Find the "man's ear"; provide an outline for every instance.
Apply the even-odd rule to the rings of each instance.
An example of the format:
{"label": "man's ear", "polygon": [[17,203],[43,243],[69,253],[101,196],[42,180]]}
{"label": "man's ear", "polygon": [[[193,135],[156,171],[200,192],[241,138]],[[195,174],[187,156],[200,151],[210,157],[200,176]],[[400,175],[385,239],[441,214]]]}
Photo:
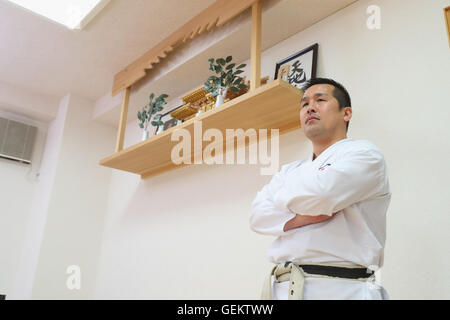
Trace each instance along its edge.
{"label": "man's ear", "polygon": [[344,110],[344,120],[348,122],[352,117],[352,108],[350,107],[345,107]]}

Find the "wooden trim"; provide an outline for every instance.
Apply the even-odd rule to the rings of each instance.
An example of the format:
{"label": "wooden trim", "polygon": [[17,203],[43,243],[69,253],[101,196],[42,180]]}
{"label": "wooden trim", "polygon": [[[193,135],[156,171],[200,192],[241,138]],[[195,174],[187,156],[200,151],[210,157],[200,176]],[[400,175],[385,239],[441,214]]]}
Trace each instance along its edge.
{"label": "wooden trim", "polygon": [[250,91],[254,90],[260,86],[261,62],[261,49],[262,27],[262,18],[261,1],[258,0],[252,7],[252,16],[251,39],[251,59]]}
{"label": "wooden trim", "polygon": [[144,179],[161,174],[172,170],[189,166],[189,164],[181,164],[176,166],[170,165],[168,165],[164,167],[158,169],[150,170],[147,172],[140,174],[141,175],[141,179]]}
{"label": "wooden trim", "polygon": [[117,153],[123,149],[124,138],[128,113],[128,108],[130,95],[130,91],[131,87],[127,87],[125,91],[122,103],[121,113],[118,131],[116,146],[115,152]]}
{"label": "wooden trim", "polygon": [[447,33],[449,44],[450,47],[450,6],[449,6],[445,8],[444,9],[444,15],[446,23],[447,31]]}
{"label": "wooden trim", "polygon": [[146,70],[150,69],[162,59],[177,46],[182,43],[192,39],[206,30],[209,30],[215,26],[220,26],[233,18],[260,0],[216,0],[216,2],[188,22],[138,59],[123,70],[115,75],[112,91],[112,95],[114,96],[121,91],[131,86],[146,75]]}

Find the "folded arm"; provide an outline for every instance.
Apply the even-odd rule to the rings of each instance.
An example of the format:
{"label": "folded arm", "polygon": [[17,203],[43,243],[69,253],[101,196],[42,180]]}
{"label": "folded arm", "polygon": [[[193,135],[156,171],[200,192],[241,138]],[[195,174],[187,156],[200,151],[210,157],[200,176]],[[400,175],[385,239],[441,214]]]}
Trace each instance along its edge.
{"label": "folded arm", "polygon": [[281,190],[285,182],[287,170],[287,166],[283,166],[281,170],[272,177],[271,181],[258,192],[252,203],[250,222],[250,227],[253,231],[261,234],[277,236],[283,235],[288,231],[306,225],[322,222],[331,218],[330,216],[324,215],[320,217],[304,216],[299,215],[292,212],[285,206],[279,206],[274,201],[274,195]]}
{"label": "folded arm", "polygon": [[331,216],[327,215],[309,216],[297,214],[285,224],[283,229],[285,232],[290,230],[312,224],[319,223],[326,221],[334,217],[337,213],[335,213]]}
{"label": "folded arm", "polygon": [[276,195],[274,201],[278,207],[285,207],[294,213],[307,216],[315,216],[326,215],[331,217],[334,213],[338,212],[354,203],[380,195],[384,191],[385,179],[386,180],[384,159],[382,155],[375,150],[362,150],[350,152],[334,162],[324,170],[314,170],[311,168],[296,168],[287,175],[283,186]]}
{"label": "folded arm", "polygon": [[250,221],[250,228],[255,232],[267,235],[279,236],[284,234],[284,230],[283,230],[285,223],[293,217],[293,213],[285,208],[280,208],[275,205],[273,199],[273,195],[281,188],[284,181],[284,174],[283,169],[274,175],[269,183],[264,186],[257,194],[252,203]]}

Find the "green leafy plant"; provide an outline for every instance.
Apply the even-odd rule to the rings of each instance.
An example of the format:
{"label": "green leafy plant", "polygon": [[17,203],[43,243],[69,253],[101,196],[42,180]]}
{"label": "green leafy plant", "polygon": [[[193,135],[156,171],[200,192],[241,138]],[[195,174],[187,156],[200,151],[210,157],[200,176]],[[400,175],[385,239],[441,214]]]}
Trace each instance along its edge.
{"label": "green leafy plant", "polygon": [[164,124],[160,119],[163,114],[158,114],[153,117],[153,121],[151,121],[152,116],[163,109],[163,107],[167,102],[164,100],[169,96],[166,94],[162,94],[155,99],[154,98],[155,96],[153,92],[149,97],[149,103],[140,110],[137,115],[139,122],[139,127],[146,130],[150,122],[154,126],[159,126]]}
{"label": "green leafy plant", "polygon": [[234,72],[235,63],[231,63],[232,59],[232,56],[228,56],[226,59],[220,58],[216,60],[212,58],[208,60],[210,64],[210,70],[215,71],[216,75],[210,76],[205,83],[203,90],[211,92],[213,97],[217,96],[219,94],[223,94],[228,88],[234,92],[238,92],[242,89],[248,88],[243,82],[243,78],[237,76],[245,71],[242,70],[247,64],[242,64],[236,67],[236,69]]}

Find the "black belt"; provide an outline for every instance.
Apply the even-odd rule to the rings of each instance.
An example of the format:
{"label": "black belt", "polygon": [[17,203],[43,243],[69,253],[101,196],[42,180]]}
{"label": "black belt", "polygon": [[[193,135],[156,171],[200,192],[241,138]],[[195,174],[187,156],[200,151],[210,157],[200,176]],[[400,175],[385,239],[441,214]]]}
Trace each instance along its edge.
{"label": "black belt", "polygon": [[[312,274],[322,275],[326,276],[344,278],[349,279],[370,278],[374,273],[372,269],[356,267],[357,268],[349,267],[325,266],[323,265],[309,265],[297,264],[305,273]],[[285,263],[286,268],[289,263],[289,261]]]}

